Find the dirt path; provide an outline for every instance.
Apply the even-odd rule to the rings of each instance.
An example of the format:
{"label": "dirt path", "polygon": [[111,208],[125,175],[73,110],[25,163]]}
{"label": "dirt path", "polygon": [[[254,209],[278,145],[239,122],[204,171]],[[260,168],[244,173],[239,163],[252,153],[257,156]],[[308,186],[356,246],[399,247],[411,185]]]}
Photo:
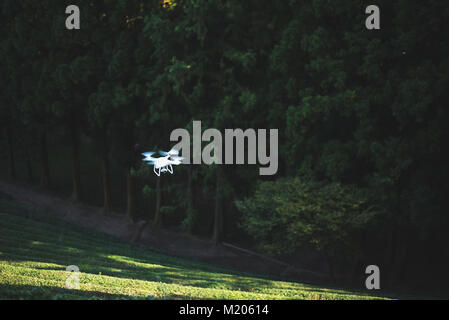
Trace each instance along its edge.
{"label": "dirt path", "polygon": [[326,276],[318,273],[298,269],[283,263],[268,259],[261,255],[256,255],[227,246],[219,245],[188,235],[153,228],[150,223],[144,221],[132,222],[123,215],[113,213],[108,216],[101,214],[101,208],[81,204],[77,204],[36,188],[30,185],[0,181],[0,191],[19,201],[49,212],[61,219],[103,232],[126,240],[133,241],[170,254],[200,260],[236,270],[277,276],[291,280],[321,282],[326,280]]}

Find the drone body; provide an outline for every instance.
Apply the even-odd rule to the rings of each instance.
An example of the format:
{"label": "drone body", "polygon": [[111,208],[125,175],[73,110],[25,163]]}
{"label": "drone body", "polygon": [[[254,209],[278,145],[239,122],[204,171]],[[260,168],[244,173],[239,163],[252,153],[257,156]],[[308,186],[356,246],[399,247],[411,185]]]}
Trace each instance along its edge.
{"label": "drone body", "polygon": [[173,165],[178,165],[182,164],[183,157],[179,157],[179,151],[175,150],[171,150],[168,152],[158,151],[163,156],[156,158],[152,156],[156,154],[155,152],[149,152],[141,154],[146,158],[142,160],[155,167],[153,170],[156,175],[159,176],[163,173],[168,172],[173,175]]}

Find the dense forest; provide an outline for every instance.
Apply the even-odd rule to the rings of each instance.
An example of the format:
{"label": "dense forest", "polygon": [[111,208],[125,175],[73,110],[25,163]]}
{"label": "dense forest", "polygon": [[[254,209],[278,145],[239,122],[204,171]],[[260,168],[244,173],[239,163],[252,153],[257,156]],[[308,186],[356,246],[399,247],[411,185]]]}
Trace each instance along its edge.
{"label": "dense forest", "polygon": [[[64,166],[54,145],[63,145],[70,155],[70,181],[65,183],[74,201],[89,201],[89,186],[95,185],[106,215],[121,208],[114,207],[116,198],[123,197],[127,216],[133,220],[151,220],[154,225],[208,238],[218,243],[224,241],[249,243],[265,254],[292,260],[303,247],[312,248],[325,257],[332,278],[342,274],[347,278],[363,275],[365,266],[372,264],[380,266],[385,286],[421,289],[445,289],[449,279],[449,228],[447,126],[449,119],[449,39],[447,35],[448,3],[441,0],[420,1],[416,0],[376,1],[381,10],[381,30],[367,30],[365,25],[367,1],[229,0],[126,1],[122,0],[80,1],[81,30],[67,30],[65,8],[71,3],[55,0],[3,0],[1,4],[0,81],[0,124],[2,128],[2,166],[12,180],[27,181],[50,190],[60,188],[54,181],[59,166]],[[142,161],[141,152],[171,149],[170,132],[178,127],[191,131],[194,120],[202,121],[203,129],[250,128],[279,129],[279,170],[275,176],[259,176],[258,165],[186,165],[176,168],[175,174],[158,177]],[[84,174],[86,153],[90,156],[89,165],[94,171]]]}

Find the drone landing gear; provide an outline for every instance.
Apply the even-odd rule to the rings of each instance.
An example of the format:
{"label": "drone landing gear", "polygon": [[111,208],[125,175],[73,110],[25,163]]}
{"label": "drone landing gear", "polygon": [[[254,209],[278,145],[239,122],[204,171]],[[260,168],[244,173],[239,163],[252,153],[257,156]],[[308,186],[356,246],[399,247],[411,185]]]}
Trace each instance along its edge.
{"label": "drone landing gear", "polygon": [[167,166],[156,169],[154,166],[154,170],[153,170],[156,175],[160,177],[161,173],[168,172],[171,174],[173,174],[173,169],[172,165],[167,165]]}

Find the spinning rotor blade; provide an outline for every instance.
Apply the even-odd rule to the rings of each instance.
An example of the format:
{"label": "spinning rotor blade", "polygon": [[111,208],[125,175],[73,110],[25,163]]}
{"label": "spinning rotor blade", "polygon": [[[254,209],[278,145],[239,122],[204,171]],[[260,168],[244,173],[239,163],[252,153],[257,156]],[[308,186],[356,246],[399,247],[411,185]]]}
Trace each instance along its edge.
{"label": "spinning rotor blade", "polygon": [[174,149],[173,149],[168,152],[163,151],[159,151],[160,154],[164,156],[177,156],[179,155],[179,151]]}
{"label": "spinning rotor blade", "polygon": [[142,154],[145,158],[142,160],[144,161],[151,165],[154,165],[154,160],[155,160],[152,156],[156,153],[154,152],[145,152],[147,153],[142,153]]}
{"label": "spinning rotor blade", "polygon": [[142,153],[142,155],[148,158],[153,156],[155,153],[156,152],[145,152],[147,153]]}
{"label": "spinning rotor blade", "polygon": [[181,165],[183,160],[184,160],[184,157],[174,156],[172,158],[171,164],[176,165]]}

